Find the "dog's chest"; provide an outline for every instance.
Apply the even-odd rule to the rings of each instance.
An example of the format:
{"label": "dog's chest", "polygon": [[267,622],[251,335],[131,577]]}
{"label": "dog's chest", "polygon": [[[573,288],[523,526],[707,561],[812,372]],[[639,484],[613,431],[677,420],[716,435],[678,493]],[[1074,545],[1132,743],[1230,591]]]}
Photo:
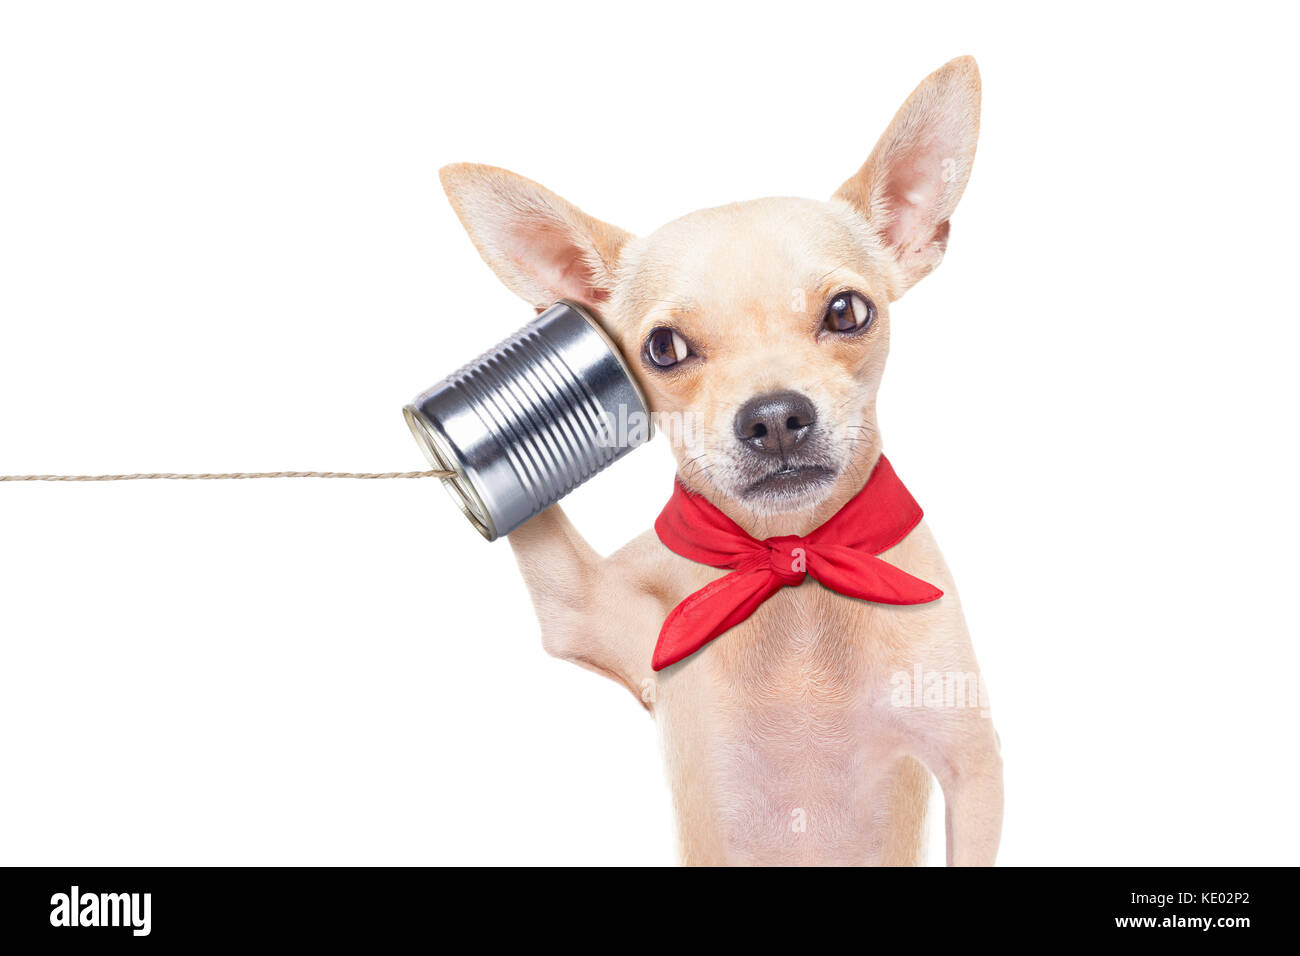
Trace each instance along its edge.
{"label": "dog's chest", "polygon": [[883,715],[891,673],[900,666],[900,645],[887,609],[840,596],[809,580],[799,587],[784,589],[758,609],[751,618],[719,639],[705,661],[717,691],[711,723],[716,732],[711,762],[717,786],[730,797],[722,801],[721,831],[730,851],[741,858],[759,860],[860,860],[876,851],[881,829],[874,809],[885,804],[879,789],[886,787],[898,742]]}

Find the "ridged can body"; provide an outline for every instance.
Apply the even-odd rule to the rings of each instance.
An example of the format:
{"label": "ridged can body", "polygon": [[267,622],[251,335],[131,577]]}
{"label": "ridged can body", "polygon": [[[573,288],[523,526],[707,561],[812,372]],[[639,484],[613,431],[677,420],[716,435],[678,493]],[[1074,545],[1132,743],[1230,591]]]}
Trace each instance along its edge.
{"label": "ridged can body", "polygon": [[472,524],[490,540],[509,533],[650,437],[651,423],[648,405],[619,352],[593,318],[575,303],[561,300],[515,334],[425,392],[404,408],[405,419],[431,464],[456,473],[443,483]]}

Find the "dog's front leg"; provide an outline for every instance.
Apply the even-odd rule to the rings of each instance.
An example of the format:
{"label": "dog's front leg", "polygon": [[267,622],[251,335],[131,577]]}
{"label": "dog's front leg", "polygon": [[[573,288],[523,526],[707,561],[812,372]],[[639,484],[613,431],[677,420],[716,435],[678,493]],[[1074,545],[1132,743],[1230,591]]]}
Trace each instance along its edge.
{"label": "dog's front leg", "polygon": [[596,553],[573,526],[559,506],[552,506],[508,535],[540,622],[543,647],[550,655],[582,665],[622,683],[647,705],[650,701],[645,682],[652,678],[649,648],[643,648],[630,623],[641,618],[661,616],[649,594],[637,585],[638,573],[621,554],[607,560]]}
{"label": "dog's front leg", "polygon": [[936,775],[945,799],[947,862],[949,866],[993,866],[1000,841],[1003,809],[1003,787],[1002,764],[997,736],[990,719],[972,710],[940,723],[928,737],[924,753],[918,754]]}

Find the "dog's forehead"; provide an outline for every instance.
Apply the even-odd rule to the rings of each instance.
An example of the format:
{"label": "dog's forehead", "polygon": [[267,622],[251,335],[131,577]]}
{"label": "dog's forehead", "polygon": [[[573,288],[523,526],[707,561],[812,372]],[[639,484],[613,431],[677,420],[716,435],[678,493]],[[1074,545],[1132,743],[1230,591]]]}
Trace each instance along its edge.
{"label": "dog's forehead", "polygon": [[662,302],[665,295],[706,307],[736,296],[777,296],[783,301],[796,289],[807,287],[832,270],[860,268],[874,245],[874,236],[854,212],[841,204],[794,198],[774,198],[749,201],[697,211],[671,222],[639,241],[629,292],[633,299],[652,299]]}

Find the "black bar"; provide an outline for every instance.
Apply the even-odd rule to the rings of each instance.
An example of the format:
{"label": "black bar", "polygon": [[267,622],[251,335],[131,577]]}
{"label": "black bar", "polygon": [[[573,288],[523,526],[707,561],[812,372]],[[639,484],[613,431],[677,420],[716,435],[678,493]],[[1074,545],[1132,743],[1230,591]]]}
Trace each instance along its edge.
{"label": "black bar", "polygon": [[[562,944],[568,928],[597,946],[640,939],[648,946],[668,945],[666,934],[704,923],[713,934],[800,933],[811,946],[828,931],[848,934],[870,949],[900,933],[910,948],[949,938],[979,947],[1001,940],[1114,940],[1181,945],[1200,940],[1228,946],[1269,937],[1291,924],[1290,869],[1171,868],[817,871],[725,875],[684,872],[397,869],[195,868],[45,868],[0,870],[0,945],[22,943],[103,945],[246,944],[250,941],[363,945],[368,949],[422,938],[433,941],[466,931],[487,941],[499,934],[534,933],[536,945]],[[69,925],[73,886],[81,907],[76,922],[119,922],[117,926]],[[148,924],[143,925],[144,894],[148,894]],[[592,921],[611,924],[596,934]]]}

